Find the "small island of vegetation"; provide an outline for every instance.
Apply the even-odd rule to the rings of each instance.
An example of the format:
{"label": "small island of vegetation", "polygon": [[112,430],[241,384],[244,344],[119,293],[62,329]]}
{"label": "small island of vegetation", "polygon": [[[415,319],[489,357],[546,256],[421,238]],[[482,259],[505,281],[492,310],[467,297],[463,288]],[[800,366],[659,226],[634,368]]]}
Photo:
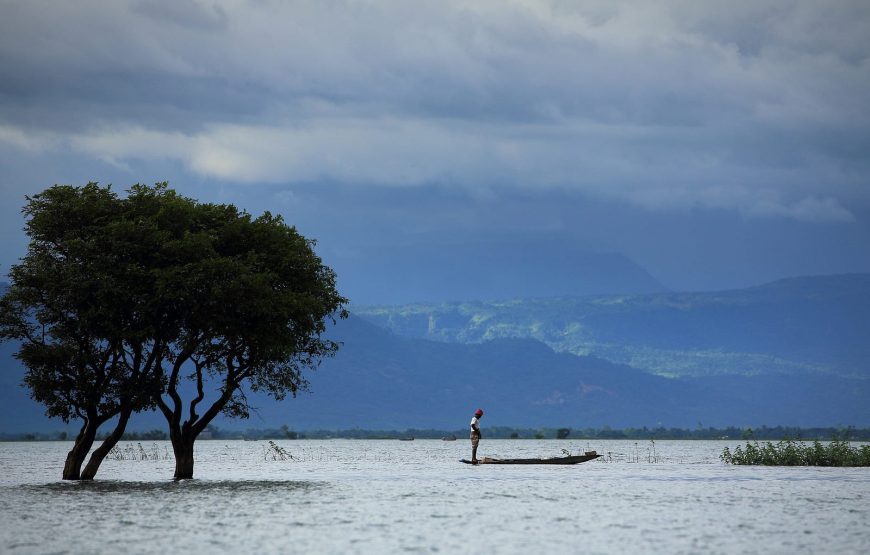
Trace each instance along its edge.
{"label": "small island of vegetation", "polygon": [[726,446],[719,458],[727,464],[742,465],[791,466],[824,466],[857,467],[870,466],[870,445],[852,446],[847,438],[839,438],[835,433],[830,441],[826,445],[815,439],[811,444],[788,438],[784,439],[775,444],[769,441],[763,444],[747,441],[744,447],[737,446],[733,452]]}

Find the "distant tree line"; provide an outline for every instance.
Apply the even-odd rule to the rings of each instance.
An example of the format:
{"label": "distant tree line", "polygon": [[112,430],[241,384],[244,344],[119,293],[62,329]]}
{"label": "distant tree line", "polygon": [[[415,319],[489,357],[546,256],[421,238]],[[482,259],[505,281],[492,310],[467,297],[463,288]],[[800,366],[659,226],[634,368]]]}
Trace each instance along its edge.
{"label": "distant tree line", "polygon": [[[696,440],[740,439],[763,440],[819,440],[826,441],[834,437],[855,441],[870,441],[870,428],[840,427],[808,427],[763,426],[755,428],[727,427],[723,428],[635,428],[613,429],[608,427],[575,429],[565,428],[531,428],[493,427],[487,428],[487,439],[567,439]],[[235,430],[224,430],[210,425],[202,435],[202,439],[291,439],[396,439],[412,437],[420,439],[466,438],[467,432],[464,428],[455,430],[427,429],[384,430],[352,429],[294,431],[286,425],[277,428]],[[0,440],[10,441],[49,440],[67,440],[65,432],[54,433],[0,434]],[[167,434],[160,429],[144,432],[125,432],[123,440],[154,440],[167,439]]]}
{"label": "distant tree line", "polygon": [[[710,427],[693,429],[671,427],[614,429],[609,427],[576,429],[566,428],[525,428],[496,426],[486,428],[486,439],[631,439],[635,440],[682,439],[712,440],[723,439],[742,439],[777,440],[787,438],[812,440],[816,439],[825,440],[836,437],[860,441],[870,441],[870,428],[840,427],[788,427],[784,426],[748,428],[735,427],[719,428]],[[397,439],[411,437],[421,439],[466,438],[469,432],[464,428],[452,430],[411,428],[403,430],[371,430],[367,429],[311,430],[289,433],[297,435],[292,437],[287,434],[287,426],[277,430],[247,430],[243,432],[219,431],[214,438],[289,439]]]}

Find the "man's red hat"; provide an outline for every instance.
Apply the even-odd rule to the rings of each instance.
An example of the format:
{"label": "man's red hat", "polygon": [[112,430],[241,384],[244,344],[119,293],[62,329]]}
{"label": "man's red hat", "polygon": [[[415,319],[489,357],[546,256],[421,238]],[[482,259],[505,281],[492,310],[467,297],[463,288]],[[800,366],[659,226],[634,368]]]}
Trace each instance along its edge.
{"label": "man's red hat", "polygon": [[482,409],[478,408],[475,412],[475,416],[481,416],[485,413],[484,412]]}

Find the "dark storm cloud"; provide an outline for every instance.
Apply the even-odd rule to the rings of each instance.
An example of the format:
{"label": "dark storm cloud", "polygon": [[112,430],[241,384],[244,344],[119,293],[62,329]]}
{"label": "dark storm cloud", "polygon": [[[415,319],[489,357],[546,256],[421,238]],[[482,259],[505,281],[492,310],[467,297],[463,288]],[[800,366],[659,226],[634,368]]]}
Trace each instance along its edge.
{"label": "dark storm cloud", "polygon": [[141,0],[130,2],[3,2],[0,37],[0,148],[52,154],[62,150],[122,167],[175,161],[196,175],[232,183],[299,183],[323,180],[363,186],[460,187],[486,196],[507,190],[566,190],[656,210],[713,207],[751,215],[809,221],[854,221],[856,207],[868,206],[870,118],[865,92],[870,89],[870,8],[860,0],[828,3],[769,0],[756,3],[491,1],[472,2],[238,2]]}

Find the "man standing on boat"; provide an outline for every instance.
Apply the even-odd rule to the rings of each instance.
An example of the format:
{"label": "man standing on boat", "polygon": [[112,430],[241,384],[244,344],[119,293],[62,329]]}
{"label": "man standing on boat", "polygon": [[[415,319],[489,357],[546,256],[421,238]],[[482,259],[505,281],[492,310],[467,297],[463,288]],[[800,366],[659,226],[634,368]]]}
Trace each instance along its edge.
{"label": "man standing on boat", "polygon": [[472,457],[471,461],[473,465],[478,463],[476,455],[480,439],[482,437],[479,426],[479,420],[482,418],[484,413],[482,409],[477,409],[475,412],[470,424],[471,432],[470,436],[472,447]]}

